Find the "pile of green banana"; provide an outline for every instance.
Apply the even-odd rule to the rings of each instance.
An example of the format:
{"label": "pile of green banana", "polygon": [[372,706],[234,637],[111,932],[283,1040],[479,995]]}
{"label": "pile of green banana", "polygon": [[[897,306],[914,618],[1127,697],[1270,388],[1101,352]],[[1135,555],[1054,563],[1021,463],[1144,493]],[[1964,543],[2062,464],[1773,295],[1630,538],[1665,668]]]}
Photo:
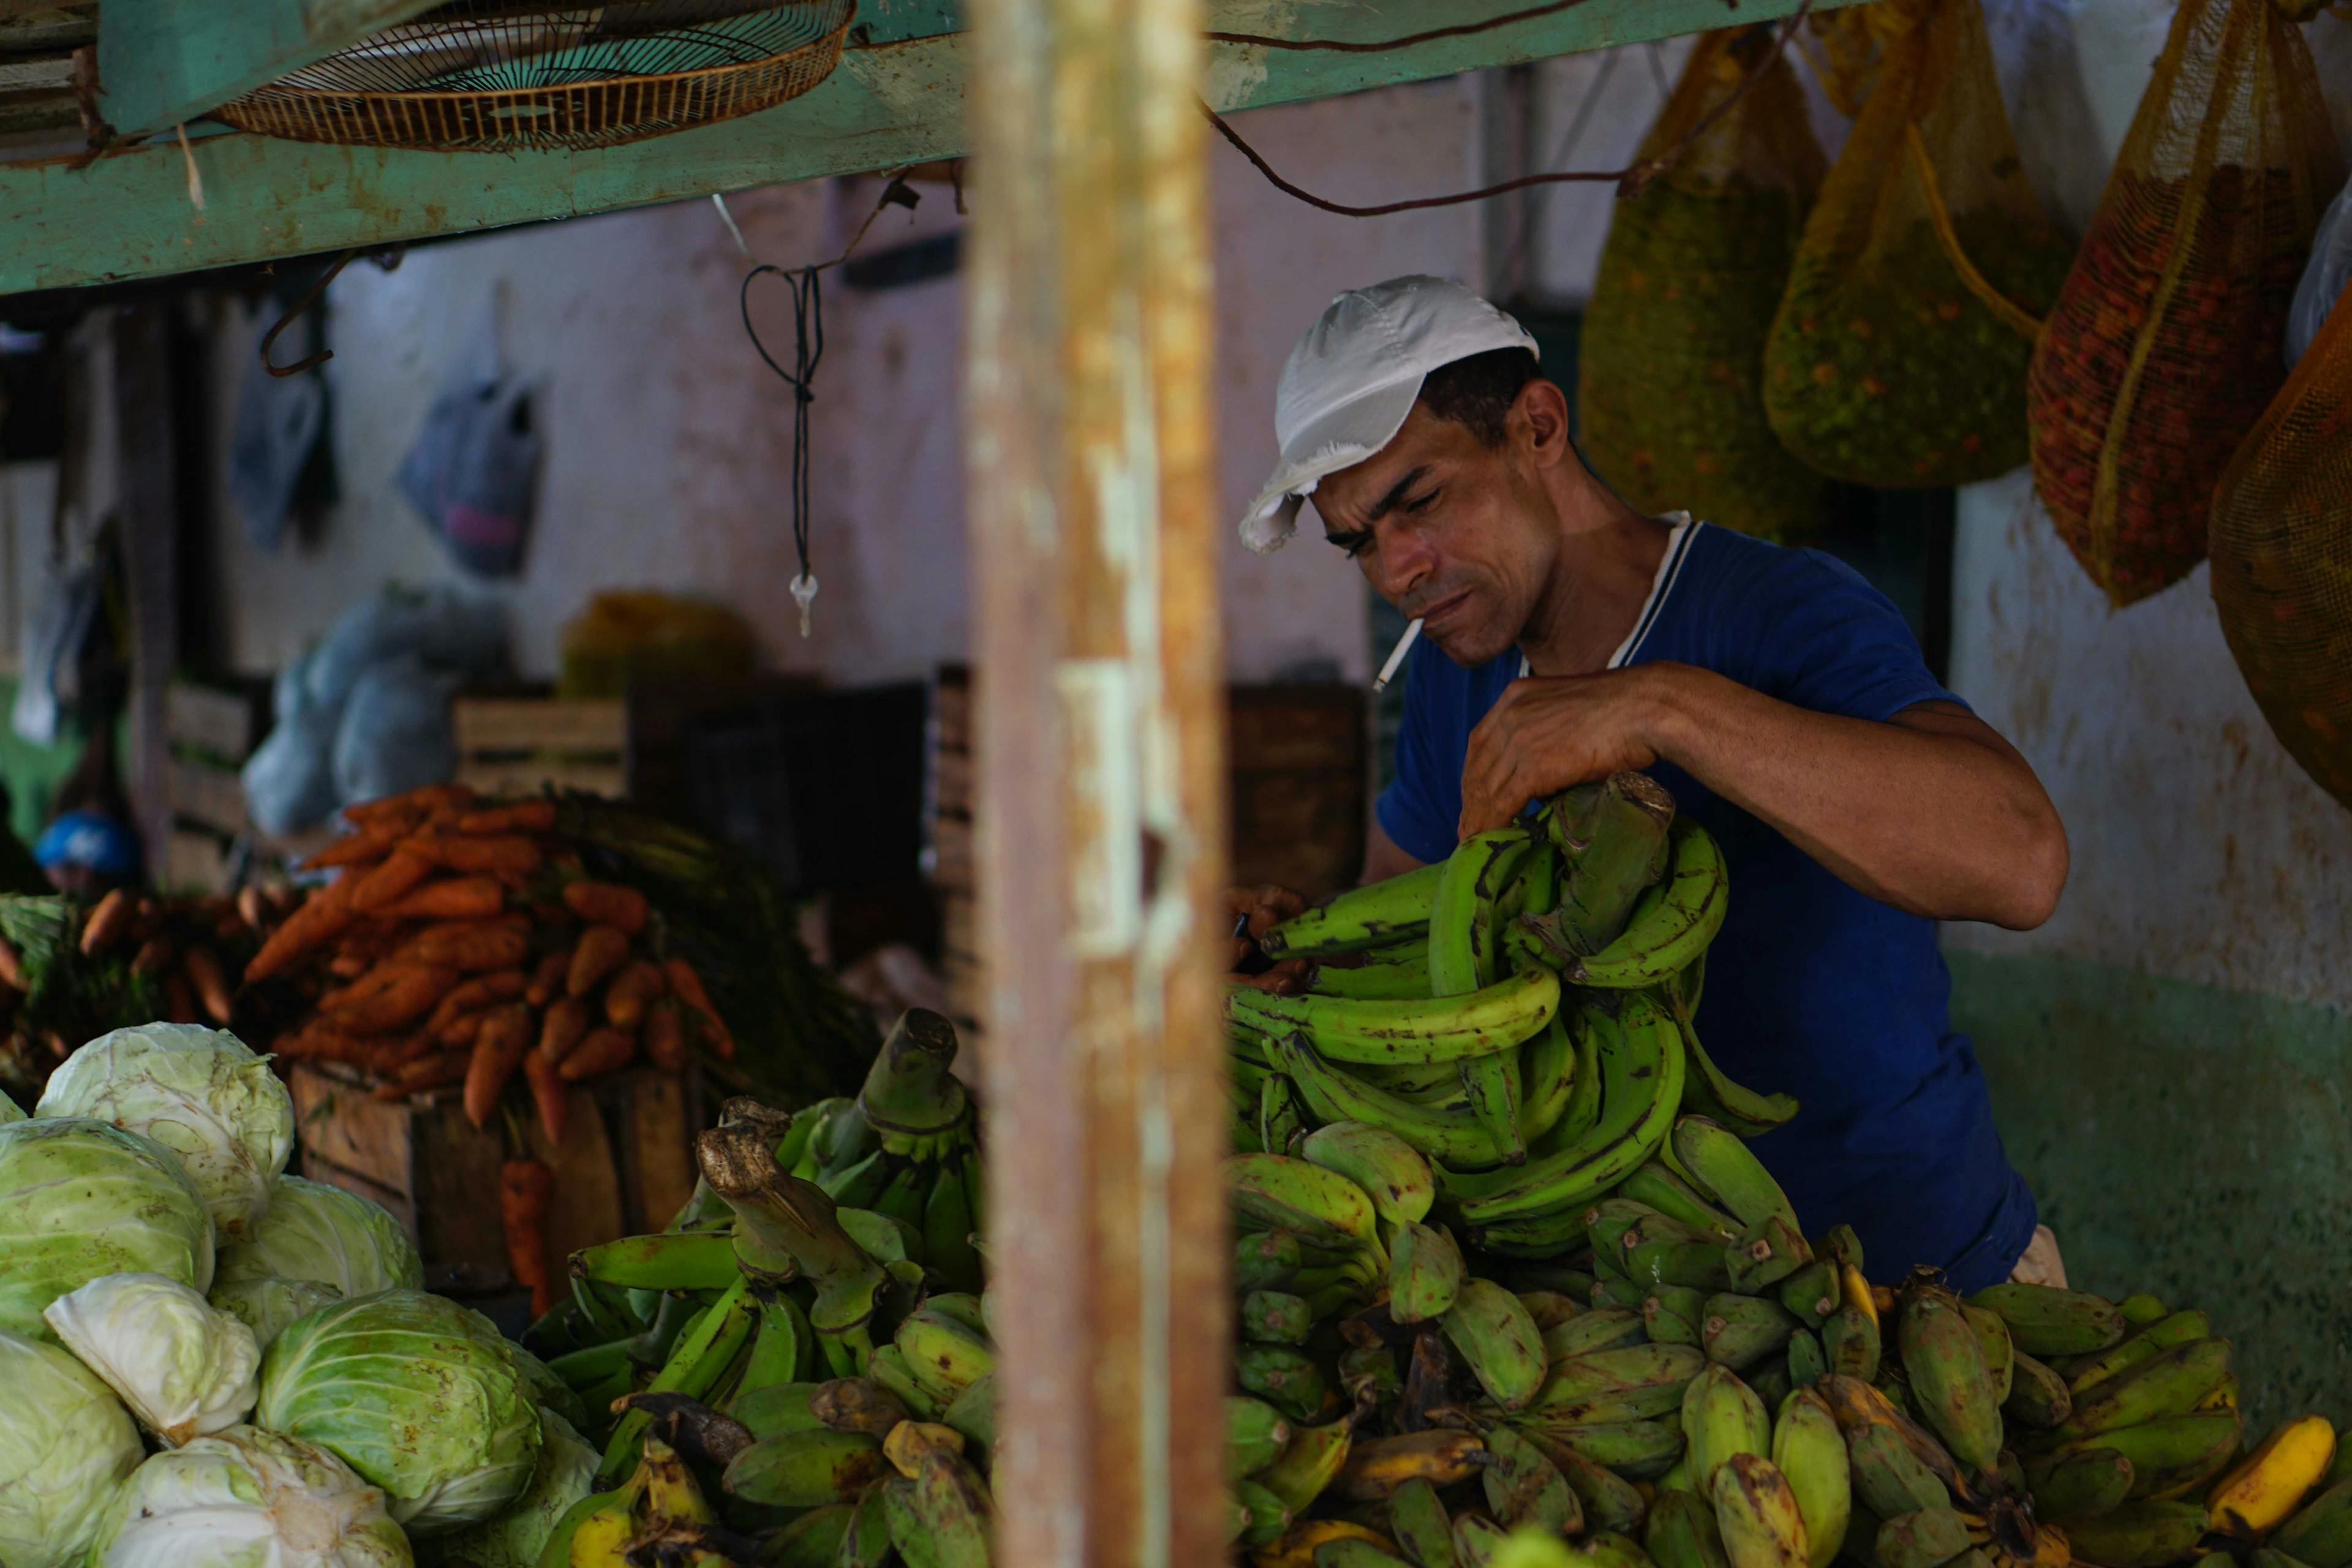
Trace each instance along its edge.
{"label": "pile of green banana", "polygon": [[1338,1121],[1297,1135],[1288,1153],[1243,1152],[1230,1161],[1239,1335],[1228,1440],[1235,1539],[1258,1568],[1817,1568],[1843,1559],[1861,1568],[2160,1568],[2214,1552],[2246,1557],[2247,1568],[2352,1568],[2352,1456],[2339,1461],[2328,1422],[2304,1416],[2245,1454],[2227,1342],[2210,1336],[2205,1314],[2032,1285],[2005,1283],[1962,1300],[1923,1268],[1893,1290],[1866,1283],[1859,1242],[1845,1226],[1807,1242],[1780,1189],[1738,1138],[1705,1118],[1686,1115],[1633,1178],[1586,1207],[1582,1230],[1545,1264],[1505,1264],[1508,1281],[1479,1277],[1440,1215],[1443,1180],[1393,1131]]}
{"label": "pile of green banana", "polygon": [[698,1140],[698,1189],[667,1231],[589,1247],[572,1258],[572,1300],[535,1324],[526,1338],[587,1406],[604,1446],[594,1492],[565,1515],[543,1552],[541,1568],[618,1568],[625,1563],[757,1563],[774,1568],[985,1568],[991,1503],[982,1470],[993,1427],[993,1350],[982,1315],[977,1246],[978,1162],[970,1098],[950,1071],[956,1042],[946,1019],[917,1010],[892,1030],[856,1101],[824,1101],[789,1117],[747,1100],[729,1102],[719,1125]]}

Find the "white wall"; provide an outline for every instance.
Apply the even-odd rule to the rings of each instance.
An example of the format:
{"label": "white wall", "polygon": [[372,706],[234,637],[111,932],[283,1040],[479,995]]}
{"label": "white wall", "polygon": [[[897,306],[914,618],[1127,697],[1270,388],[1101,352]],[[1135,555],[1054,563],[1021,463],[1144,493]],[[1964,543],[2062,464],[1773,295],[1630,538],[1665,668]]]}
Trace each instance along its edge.
{"label": "white wall", "polygon": [[[968,651],[970,630],[960,447],[961,285],[952,278],[883,293],[853,293],[830,273],[814,434],[815,637],[803,644],[785,587],[793,572],[787,496],[790,401],[745,342],[736,314],[742,259],[707,201],[472,238],[414,251],[390,274],[355,262],[331,290],[332,422],[343,499],[316,542],[265,556],[245,539],[224,496],[220,584],[236,668],[265,671],[298,651],[351,602],[383,583],[447,576],[439,548],[391,483],[449,359],[480,336],[493,299],[504,298],[499,336],[510,363],[542,380],[546,452],[536,534],[521,580],[495,591],[510,605],[519,661],[528,675],[553,671],[562,625],[601,586],[647,585],[719,597],[753,620],[767,663],[848,683],[911,677]],[[1273,463],[1272,387],[1291,342],[1338,289],[1411,269],[1479,277],[1478,219],[1462,209],[1357,222],[1315,212],[1280,195],[1221,143],[1211,150],[1220,315],[1217,371],[1224,509],[1237,515]],[[1476,177],[1476,87],[1468,79],[1255,112],[1235,123],[1286,174],[1360,202],[1456,187]],[[1228,538],[1224,563],[1232,672],[1252,680],[1318,658],[1359,677],[1367,668],[1364,594],[1356,573],[1312,539],[1262,561]],[[774,187],[730,199],[757,256],[788,266],[834,254],[870,206],[875,185]],[[949,191],[929,186],[920,210],[880,218],[866,250],[956,223]],[[753,299],[771,351],[790,363],[786,290],[763,279]],[[240,341],[221,360],[220,395],[232,400],[251,348]]]}

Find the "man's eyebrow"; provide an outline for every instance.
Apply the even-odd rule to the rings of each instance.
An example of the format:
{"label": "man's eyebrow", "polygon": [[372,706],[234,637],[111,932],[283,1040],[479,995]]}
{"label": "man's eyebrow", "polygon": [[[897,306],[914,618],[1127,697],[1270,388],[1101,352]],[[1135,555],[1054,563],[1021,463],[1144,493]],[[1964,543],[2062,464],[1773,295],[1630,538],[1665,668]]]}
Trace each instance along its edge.
{"label": "man's eyebrow", "polygon": [[1384,495],[1368,510],[1367,521],[1377,521],[1402,502],[1406,493],[1424,479],[1428,471],[1425,465],[1412,469],[1404,476]]}

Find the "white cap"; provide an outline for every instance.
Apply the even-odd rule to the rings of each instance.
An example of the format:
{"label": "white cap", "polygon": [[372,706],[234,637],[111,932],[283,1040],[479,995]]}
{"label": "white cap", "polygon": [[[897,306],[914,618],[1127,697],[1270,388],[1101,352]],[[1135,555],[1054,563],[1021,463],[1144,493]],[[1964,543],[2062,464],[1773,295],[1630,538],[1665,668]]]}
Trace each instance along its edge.
{"label": "white cap", "polygon": [[1276,427],[1281,461],[1239,524],[1244,543],[1261,554],[1279,548],[1292,534],[1302,501],[1324,477],[1368,458],[1384,447],[1406,420],[1428,372],[1475,354],[1513,347],[1538,353],[1536,342],[1515,319],[1457,282],[1428,276],[1405,276],[1339,295],[1303,336],[1286,362],[1276,390]]}

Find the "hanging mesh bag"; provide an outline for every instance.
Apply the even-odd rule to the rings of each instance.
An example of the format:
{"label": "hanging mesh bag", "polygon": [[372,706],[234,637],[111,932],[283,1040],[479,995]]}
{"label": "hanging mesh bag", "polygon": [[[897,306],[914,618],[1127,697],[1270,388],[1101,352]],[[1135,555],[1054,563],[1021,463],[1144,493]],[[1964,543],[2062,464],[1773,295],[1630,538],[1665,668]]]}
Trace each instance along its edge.
{"label": "hanging mesh bag", "polygon": [[2345,292],[2284,385],[2233,456],[2214,490],[2210,521],[2211,589],[2223,632],[2248,686],[2277,738],[2312,778],[2347,806],[2352,806],[2352,290]]}
{"label": "hanging mesh bag", "polygon": [[[1751,89],[1683,149],[1669,170],[1615,205],[1580,342],[1579,434],[1587,460],[1629,504],[1652,514],[1674,509],[1751,534],[1793,542],[1810,536],[1822,516],[1823,480],[1781,448],[1763,415],[1761,351],[1824,160],[1808,127],[1800,85],[1785,60],[1774,58]],[[1729,99],[1769,47],[1770,28],[1723,29],[1700,39],[1640,154],[1646,161],[1674,148]]]}
{"label": "hanging mesh bag", "polygon": [[2064,274],[2072,247],[2048,222],[2025,179],[2001,100],[1979,0],[1883,0],[1866,10],[1881,44],[1874,85],[1812,212],[1765,351],[1765,397],[1773,428],[1792,453],[1831,478],[1885,488],[1940,487],[1990,478],[2026,460],[2022,378],[2041,317]]}
{"label": "hanging mesh bag", "polygon": [[2284,377],[2280,348],[2287,311],[2321,212],[2342,176],[2313,62],[2300,33],[2270,0],[2184,0],[2032,362],[2027,392],[2035,486],[2065,543],[2115,606],[2134,603],[2181,578],[2205,555],[2214,482]]}

